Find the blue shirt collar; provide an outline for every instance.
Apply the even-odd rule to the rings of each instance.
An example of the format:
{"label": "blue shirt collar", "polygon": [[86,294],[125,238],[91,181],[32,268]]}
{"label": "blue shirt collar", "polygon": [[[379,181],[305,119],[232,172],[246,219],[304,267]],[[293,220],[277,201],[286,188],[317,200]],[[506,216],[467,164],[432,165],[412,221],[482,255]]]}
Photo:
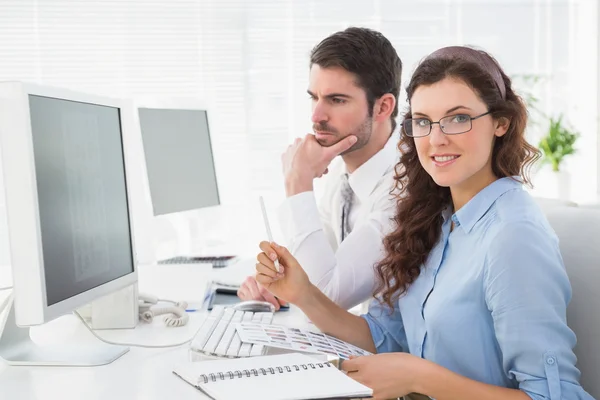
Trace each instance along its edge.
{"label": "blue shirt collar", "polygon": [[[461,226],[466,233],[469,233],[477,222],[481,219],[498,198],[507,192],[518,188],[522,188],[522,184],[518,177],[505,177],[495,181],[483,189],[478,193],[451,217],[457,226]],[[445,220],[451,211],[451,208],[444,213]]]}

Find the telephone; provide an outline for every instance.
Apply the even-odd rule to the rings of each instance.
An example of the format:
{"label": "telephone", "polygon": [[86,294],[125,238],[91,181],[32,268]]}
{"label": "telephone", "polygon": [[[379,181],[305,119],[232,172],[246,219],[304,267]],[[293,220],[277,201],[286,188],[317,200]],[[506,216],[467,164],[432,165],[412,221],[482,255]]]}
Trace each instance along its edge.
{"label": "telephone", "polygon": [[[161,315],[166,315],[163,319],[166,326],[169,327],[178,327],[186,325],[189,320],[189,315],[185,312],[188,305],[186,302],[176,302],[169,300],[160,299],[154,296],[140,293],[138,296],[139,300],[139,319],[144,322],[151,323],[154,317]],[[170,303],[173,305],[167,306],[159,306],[159,302]]]}

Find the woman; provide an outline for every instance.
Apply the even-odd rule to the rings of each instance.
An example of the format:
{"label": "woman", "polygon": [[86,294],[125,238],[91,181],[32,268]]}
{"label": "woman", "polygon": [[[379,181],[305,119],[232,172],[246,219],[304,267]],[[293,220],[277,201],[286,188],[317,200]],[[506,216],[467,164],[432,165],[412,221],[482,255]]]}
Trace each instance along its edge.
{"label": "woman", "polygon": [[[276,296],[297,305],[322,331],[378,354],[353,359],[342,364],[350,376],[373,389],[375,398],[399,397],[415,391],[437,399],[592,399],[578,384],[579,375],[573,350],[577,339],[566,323],[566,310],[571,291],[555,235],[541,212],[521,185],[528,183],[527,169],[539,157],[537,150],[525,141],[526,109],[511,87],[511,82],[494,59],[484,52],[464,47],[447,47],[434,52],[418,66],[407,89],[409,105],[399,146],[402,156],[396,168],[398,185],[401,191],[395,219],[395,230],[385,238],[385,257],[376,267],[380,281],[378,301],[373,302],[367,316],[355,316],[337,307],[311,284],[300,266],[284,247],[262,242],[257,267],[257,280]],[[283,267],[280,273],[276,273],[273,262],[278,257]]]}

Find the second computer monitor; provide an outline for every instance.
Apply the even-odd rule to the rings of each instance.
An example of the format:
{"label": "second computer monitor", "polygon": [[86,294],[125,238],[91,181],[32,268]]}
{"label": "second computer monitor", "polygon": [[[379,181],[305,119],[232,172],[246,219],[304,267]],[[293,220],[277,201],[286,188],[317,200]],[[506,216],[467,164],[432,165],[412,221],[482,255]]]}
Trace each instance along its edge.
{"label": "second computer monitor", "polygon": [[181,108],[139,107],[139,119],[143,142],[150,193],[155,215],[178,213],[218,205],[220,201],[210,134],[207,111],[202,109]]}

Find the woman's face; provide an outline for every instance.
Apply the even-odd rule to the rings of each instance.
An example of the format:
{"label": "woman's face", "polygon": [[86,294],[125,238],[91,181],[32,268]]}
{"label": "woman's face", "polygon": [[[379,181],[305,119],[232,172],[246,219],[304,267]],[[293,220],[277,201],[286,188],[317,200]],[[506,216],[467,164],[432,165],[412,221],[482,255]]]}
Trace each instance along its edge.
{"label": "woman's face", "polygon": [[[476,186],[486,185],[495,179],[491,167],[491,156],[495,137],[506,134],[507,124],[500,125],[489,114],[470,121],[470,131],[453,135],[443,134],[439,124],[432,124],[429,136],[415,137],[415,143],[421,165],[439,186],[470,189]],[[469,119],[488,112],[487,106],[470,87],[461,80],[450,78],[445,79],[429,86],[421,86],[416,89],[411,99],[412,119],[418,119],[417,124],[427,126],[427,120],[435,123],[441,119],[448,117],[443,125],[446,130],[454,132],[469,129]]]}

